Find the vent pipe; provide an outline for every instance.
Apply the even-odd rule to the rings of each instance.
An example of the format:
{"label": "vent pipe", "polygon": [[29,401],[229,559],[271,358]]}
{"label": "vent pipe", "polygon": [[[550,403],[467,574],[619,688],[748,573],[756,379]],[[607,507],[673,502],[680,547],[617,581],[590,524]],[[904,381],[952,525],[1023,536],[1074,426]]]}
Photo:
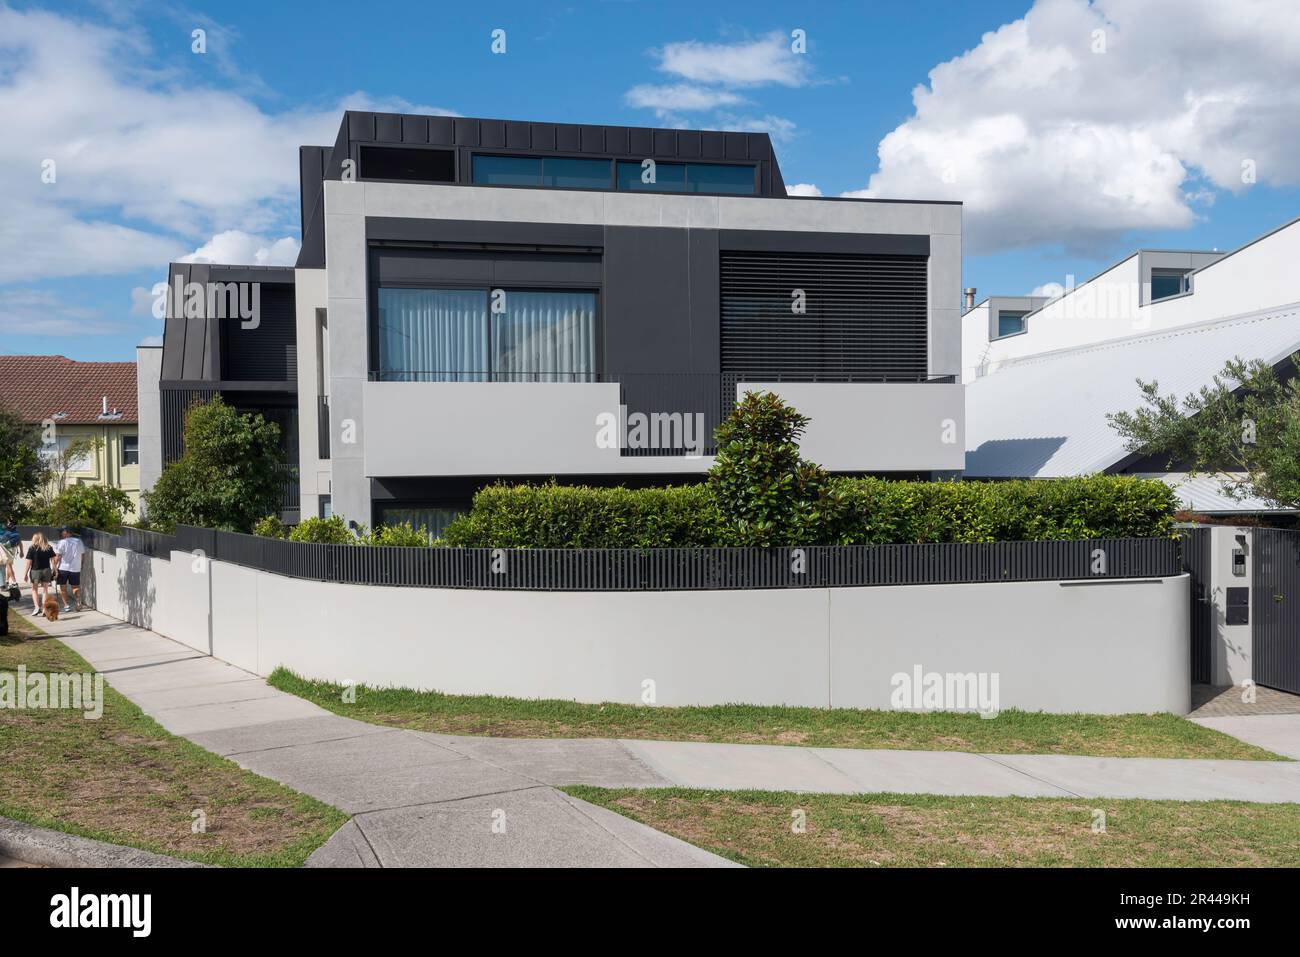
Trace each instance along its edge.
{"label": "vent pipe", "polygon": [[968,287],[964,289],[965,310],[969,310],[973,308],[975,304],[976,291],[977,291],[975,287]]}

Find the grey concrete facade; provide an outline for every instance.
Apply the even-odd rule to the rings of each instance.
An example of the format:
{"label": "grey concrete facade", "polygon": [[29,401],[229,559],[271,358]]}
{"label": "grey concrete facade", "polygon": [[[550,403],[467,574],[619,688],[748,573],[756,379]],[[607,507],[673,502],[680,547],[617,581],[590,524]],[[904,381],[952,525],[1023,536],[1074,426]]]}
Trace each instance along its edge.
{"label": "grey concrete facade", "polygon": [[[434,401],[435,388],[426,388],[427,398],[407,397],[406,415],[394,415],[390,407],[369,411],[369,330],[373,276],[370,244],[379,229],[395,230],[394,222],[420,224],[426,233],[462,229],[465,222],[518,230],[528,242],[535,228],[596,231],[604,262],[601,292],[606,346],[628,363],[640,358],[651,371],[717,372],[717,285],[705,278],[694,293],[682,277],[716,265],[720,237],[731,233],[796,235],[829,245],[881,237],[911,249],[920,240],[928,251],[927,373],[932,377],[960,376],[961,206],[943,203],[907,203],[678,195],[325,180],[324,187],[325,304],[330,332],[329,381],[331,424],[329,473],[334,513],[362,522],[371,522],[370,478],[385,477],[388,459],[367,460],[367,451],[418,442],[419,429],[408,435],[413,417],[457,416],[464,408]],[[884,393],[863,391],[852,413],[859,418],[890,415],[903,423],[900,434],[907,433],[912,412],[896,402],[873,404]],[[534,474],[591,471],[585,466],[540,464],[522,453],[511,459],[505,450],[501,474]],[[448,449],[407,449],[402,474],[412,474],[409,458],[427,451],[430,462],[424,474],[439,475],[437,461]],[[602,466],[597,471],[657,471],[648,457]],[[917,468],[937,471],[961,468],[952,455],[940,454],[929,464],[919,457]],[[310,456],[315,443],[303,443],[302,473],[320,474],[323,464]],[[300,392],[300,422],[314,421],[316,396]],[[860,470],[887,470],[890,455],[883,449],[878,462],[856,456]],[[918,412],[916,430],[929,433],[933,409]],[[299,363],[311,364],[313,342],[299,341]],[[679,333],[656,335],[659,322],[680,322]],[[960,404],[947,400],[960,429]],[[304,487],[304,515],[312,512]],[[617,283],[610,282],[610,270],[618,270]],[[298,304],[301,333],[304,305]]]}
{"label": "grey concrete facade", "polygon": [[162,345],[142,344],[136,350],[137,364],[138,440],[140,479],[140,489],[142,493],[152,489],[162,469],[162,447],[160,393],[159,383],[161,378],[163,349]]}

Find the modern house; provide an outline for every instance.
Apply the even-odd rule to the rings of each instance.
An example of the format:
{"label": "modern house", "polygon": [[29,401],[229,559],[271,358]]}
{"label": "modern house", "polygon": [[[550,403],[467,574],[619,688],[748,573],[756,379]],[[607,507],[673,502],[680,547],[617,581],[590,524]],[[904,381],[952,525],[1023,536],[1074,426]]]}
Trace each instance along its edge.
{"label": "modern house", "polygon": [[[0,355],[0,405],[17,411],[25,421],[42,428],[48,462],[66,464],[66,472],[55,481],[70,485],[105,485],[123,490],[138,507],[140,488],[140,451],[136,394],[136,365],[129,362],[82,362],[55,355]],[[69,448],[79,449],[78,454],[67,455]]]}
{"label": "modern house", "polygon": [[1234,251],[1139,251],[1053,300],[993,296],[968,309],[963,317],[963,372],[968,412],[966,478],[1047,478],[1103,472],[1159,477],[1176,489],[1185,508],[1200,514],[1223,515],[1281,511],[1264,501],[1225,498],[1216,478],[1186,475],[1186,463],[1170,463],[1132,453],[1107,421],[1106,414],[1137,409],[1142,404],[1137,380],[1158,382],[1162,394],[1182,397],[1208,384],[1233,357],[1269,362],[1284,377],[1293,373],[1290,357],[1300,350],[1300,277],[1293,265],[1300,260],[1300,220],[1294,220]]}
{"label": "modern house", "polygon": [[[182,412],[197,397],[218,392],[241,407],[276,414],[297,436],[285,444],[286,461],[298,465],[302,515],[336,513],[363,524],[412,520],[437,531],[482,485],[498,479],[630,484],[696,481],[711,465],[713,431],[741,392],[770,388],[812,417],[804,453],[834,472],[928,477],[962,470],[965,450],[960,324],[961,206],[956,203],[790,198],[768,135],[347,112],[334,145],[300,148],[302,250],[295,269],[172,265],[170,300],[158,374],[160,462],[179,453]],[[259,318],[244,317],[245,286],[260,285]]]}

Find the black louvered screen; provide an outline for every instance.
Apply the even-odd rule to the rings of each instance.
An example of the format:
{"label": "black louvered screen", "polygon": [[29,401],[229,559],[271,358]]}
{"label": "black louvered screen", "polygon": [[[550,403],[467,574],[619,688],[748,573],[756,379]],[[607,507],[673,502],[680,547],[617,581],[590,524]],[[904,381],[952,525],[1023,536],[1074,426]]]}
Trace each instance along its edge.
{"label": "black louvered screen", "polygon": [[225,379],[236,381],[297,381],[295,300],[293,287],[282,283],[262,283],[260,289],[260,312],[255,328],[246,328],[247,323],[234,319],[221,319],[225,340]]}
{"label": "black louvered screen", "polygon": [[[786,380],[923,379],[927,374],[927,257],[904,256],[738,251],[721,252],[721,365],[723,373],[751,379],[769,378]],[[806,312],[798,315],[792,311],[793,290],[804,290]]]}

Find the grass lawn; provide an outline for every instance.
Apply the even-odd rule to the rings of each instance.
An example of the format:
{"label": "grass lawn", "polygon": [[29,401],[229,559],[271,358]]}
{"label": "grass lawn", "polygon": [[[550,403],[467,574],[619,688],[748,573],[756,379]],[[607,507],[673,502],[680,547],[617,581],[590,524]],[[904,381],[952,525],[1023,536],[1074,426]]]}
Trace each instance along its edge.
{"label": "grass lawn", "polygon": [[[779,792],[723,792],[680,789],[618,790],[573,786],[563,790],[740,863],[761,867],[943,867],[996,866],[1045,867],[1222,867],[1295,866],[1300,860],[1300,804],[1271,805],[1221,801],[1201,802],[1055,798],[983,798],[893,794],[814,795]],[[1105,833],[1093,832],[1094,811],[1105,812]],[[804,812],[804,833],[794,833],[795,811]]]}
{"label": "grass lawn", "polygon": [[[87,720],[80,711],[48,709],[0,709],[0,816],[72,833],[211,864],[231,866],[298,866],[349,818],[345,813],[248,771],[169,733],[105,683],[103,717]],[[89,664],[60,641],[44,636],[18,606],[10,608],[11,635],[0,639],[0,671],[15,671],[20,664],[31,672],[94,673]],[[206,832],[192,833],[196,809],[205,815]]]}
{"label": "grass lawn", "polygon": [[932,713],[732,705],[709,707],[659,707],[456,695],[355,685],[355,703],[343,702],[343,685],[307,680],[281,667],[269,677],[270,684],[342,715],[374,723],[441,733],[527,738],[576,738],[591,737],[801,745],[823,747],[968,751],[990,753],[1048,753],[1124,757],[1203,758],[1261,760],[1287,760],[1267,751],[1172,715],[1067,715],[1006,711],[989,720],[976,714]]}

